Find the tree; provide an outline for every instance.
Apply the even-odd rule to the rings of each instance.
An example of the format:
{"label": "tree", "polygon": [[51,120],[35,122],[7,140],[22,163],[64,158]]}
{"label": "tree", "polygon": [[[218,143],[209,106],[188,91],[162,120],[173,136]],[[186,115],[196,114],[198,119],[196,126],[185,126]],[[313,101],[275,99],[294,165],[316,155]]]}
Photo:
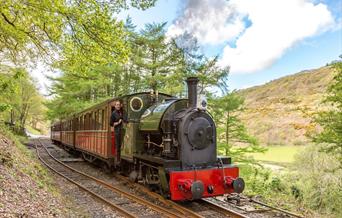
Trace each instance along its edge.
{"label": "tree", "polygon": [[336,74],[334,77],[333,81],[327,90],[327,96],[324,98],[323,103],[329,106],[329,110],[321,112],[315,117],[315,121],[324,129],[312,139],[317,143],[324,143],[323,151],[331,154],[336,155],[339,160],[340,164],[340,168],[342,168],[342,62],[337,62],[332,65]]}
{"label": "tree", "polygon": [[229,93],[228,93],[222,97],[214,98],[212,96],[209,102],[210,107],[209,109],[213,116],[217,125],[217,130],[218,152],[227,156],[231,156],[238,162],[256,163],[254,161],[246,156],[246,154],[251,153],[262,152],[266,150],[264,148],[260,147],[256,139],[250,135],[248,133],[246,128],[242,122],[238,117],[238,113],[244,108],[242,108],[244,100],[234,91]]}
{"label": "tree", "polygon": [[135,64],[140,73],[140,75],[145,77],[145,84],[143,84],[145,89],[150,88],[155,91],[157,90],[161,91],[163,86],[165,87],[168,75],[172,75],[177,67],[178,57],[177,53],[177,49],[175,45],[172,41],[166,41],[165,30],[166,23],[158,24],[154,23],[152,24],[146,24],[144,29],[140,31],[140,34],[136,38],[134,42],[136,49],[136,55],[134,59]]}
{"label": "tree", "polygon": [[[92,49],[99,51],[103,54],[111,53],[119,61],[123,60],[127,54],[122,37],[125,34],[123,30],[122,22],[115,20],[114,15],[122,9],[128,7],[127,0],[113,1],[87,0],[81,1],[73,0],[69,1],[63,0],[49,0],[45,1],[35,0],[26,1],[4,0],[0,0],[0,52],[1,60],[17,62],[19,60],[24,60],[38,56],[47,58],[52,55],[56,56],[56,51],[64,50],[66,54],[70,53],[68,44],[75,44],[78,48],[76,55],[81,55],[90,58],[87,54]],[[143,9],[153,6],[156,0],[131,0],[131,6]],[[87,39],[91,43],[84,43]],[[88,60],[97,61],[97,58]]]}
{"label": "tree", "polygon": [[36,120],[36,122],[41,121],[44,119],[41,114],[40,117],[36,116],[35,115],[43,110],[42,105],[43,99],[39,94],[37,88],[34,86],[33,81],[25,69],[21,68],[12,68],[8,67],[5,72],[4,68],[0,73],[1,83],[0,85],[2,93],[0,97],[1,105],[7,105],[6,110],[1,110],[0,115],[3,119],[8,121],[12,124],[15,124],[22,129],[26,127],[28,119],[32,123],[31,121]]}
{"label": "tree", "polygon": [[[198,50],[198,46],[196,42],[192,44],[182,39],[167,39],[165,35],[165,23],[159,24],[147,24],[143,30],[137,32],[129,17],[124,24],[125,32],[125,45],[130,52],[126,62],[116,62],[109,57],[105,59],[98,58],[97,64],[87,62],[88,58],[75,57],[72,55],[65,55],[63,59],[55,63],[55,67],[62,71],[62,76],[57,78],[51,78],[54,83],[51,89],[51,93],[55,98],[46,104],[50,109],[48,113],[50,119],[54,119],[69,115],[107,98],[129,94],[134,92],[156,90],[180,97],[184,97],[186,87],[184,83],[187,76],[198,76],[201,80],[200,86],[202,92],[211,86],[215,86],[227,77],[227,70],[221,70],[216,65],[217,59],[206,59]],[[77,53],[79,49],[76,44],[69,43],[70,51]],[[94,50],[89,53],[89,57],[96,57],[101,51]]]}
{"label": "tree", "polygon": [[[131,92],[131,83],[140,76],[131,75],[134,73],[127,69],[132,63],[131,58],[135,52],[131,52],[128,60],[126,63],[111,61],[111,58],[104,59],[96,64],[88,63],[86,58],[67,56],[62,60],[55,63],[55,67],[59,69],[63,75],[57,78],[49,77],[54,82],[50,90],[50,94],[54,96],[54,100],[48,101],[46,105],[50,108],[47,116],[51,119],[62,118],[85,108],[106,98],[122,95],[123,93],[127,94]],[[131,23],[131,19],[127,19],[125,26],[126,32],[124,40],[128,50],[132,49],[131,45],[134,28]],[[77,46],[73,49],[74,44],[70,44],[70,50],[78,50]],[[90,56],[97,57],[98,54],[90,52]]]}
{"label": "tree", "polygon": [[11,110],[12,108],[9,101],[8,101],[14,93],[16,93],[18,88],[17,83],[17,82],[23,75],[23,71],[18,70],[14,70],[14,69],[8,66],[2,65],[0,65],[0,94],[1,92],[0,99],[0,113],[3,112]]}
{"label": "tree", "polygon": [[226,93],[228,90],[226,89],[229,70],[229,67],[225,68],[221,68],[217,66],[218,56],[212,58],[208,58],[200,51],[200,47],[196,38],[189,33],[185,32],[184,34],[178,36],[174,41],[177,47],[181,50],[181,54],[180,54],[182,58],[180,62],[181,66],[180,69],[183,73],[183,78],[190,76],[196,76],[200,79],[199,86],[199,92],[203,93],[210,87],[217,87],[221,89],[222,93]]}

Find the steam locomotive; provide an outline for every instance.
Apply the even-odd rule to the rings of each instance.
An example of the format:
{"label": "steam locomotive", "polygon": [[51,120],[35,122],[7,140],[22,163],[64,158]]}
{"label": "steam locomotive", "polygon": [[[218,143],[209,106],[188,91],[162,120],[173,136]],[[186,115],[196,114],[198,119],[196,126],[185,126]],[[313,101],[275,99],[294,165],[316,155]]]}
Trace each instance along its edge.
{"label": "steam locomotive", "polygon": [[[51,138],[54,143],[61,145],[67,150],[72,150],[82,155],[86,161],[101,163],[107,169],[120,168],[121,172],[129,176],[132,180],[141,182],[157,190],[165,196],[175,201],[190,200],[216,196],[234,192],[241,193],[244,188],[244,181],[239,176],[239,168],[231,163],[231,157],[218,157],[216,151],[216,126],[210,114],[206,111],[207,103],[205,99],[198,101],[197,90],[198,78],[190,76],[187,80],[188,92],[188,99],[179,99],[163,93],[145,92],[128,95],[108,100],[83,111],[68,118],[52,124],[51,129]],[[113,103],[118,100],[123,103],[123,110],[127,117],[127,123],[124,127],[121,149],[121,161],[118,163],[115,141],[115,136],[109,124],[111,114],[114,109]]]}

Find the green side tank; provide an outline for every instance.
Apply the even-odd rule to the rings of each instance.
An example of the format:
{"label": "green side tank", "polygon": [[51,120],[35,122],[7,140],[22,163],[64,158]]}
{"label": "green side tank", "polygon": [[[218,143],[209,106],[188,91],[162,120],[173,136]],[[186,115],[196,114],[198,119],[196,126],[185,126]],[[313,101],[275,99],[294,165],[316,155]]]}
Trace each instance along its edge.
{"label": "green side tank", "polygon": [[163,101],[165,102],[158,103],[145,110],[145,111],[141,118],[140,125],[140,131],[147,132],[159,132],[162,119],[163,119],[165,113],[170,112],[177,111],[179,110],[187,107],[187,100],[185,99],[171,99],[167,100]]}

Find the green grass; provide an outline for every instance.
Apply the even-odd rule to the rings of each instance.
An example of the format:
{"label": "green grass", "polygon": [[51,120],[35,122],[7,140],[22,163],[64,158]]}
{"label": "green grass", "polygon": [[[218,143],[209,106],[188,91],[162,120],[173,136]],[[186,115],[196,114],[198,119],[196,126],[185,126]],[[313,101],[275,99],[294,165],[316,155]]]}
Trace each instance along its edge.
{"label": "green grass", "polygon": [[251,155],[257,160],[263,161],[265,162],[280,163],[284,164],[285,163],[292,163],[296,154],[305,148],[305,146],[270,146],[266,152],[264,153],[255,153]]}

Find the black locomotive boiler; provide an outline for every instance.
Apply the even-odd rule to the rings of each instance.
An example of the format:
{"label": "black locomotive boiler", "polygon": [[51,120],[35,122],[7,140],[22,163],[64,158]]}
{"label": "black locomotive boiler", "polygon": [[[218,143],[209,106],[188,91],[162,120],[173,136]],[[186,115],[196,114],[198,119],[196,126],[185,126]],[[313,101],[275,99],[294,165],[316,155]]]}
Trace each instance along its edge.
{"label": "black locomotive boiler", "polygon": [[[96,161],[102,163],[108,168],[121,168],[121,171],[135,181],[139,181],[158,190],[164,195],[176,201],[183,200],[191,200],[221,195],[234,192],[241,193],[244,188],[244,181],[239,176],[239,168],[231,163],[231,157],[217,157],[216,129],[215,122],[206,110],[206,100],[197,101],[197,88],[198,78],[190,76],[187,80],[188,90],[188,99],[181,99],[160,93],[138,93],[111,99],[52,125],[51,132],[51,137],[54,142],[61,144],[68,149],[72,149],[82,154],[86,160],[92,162]],[[116,160],[115,137],[109,125],[109,118],[113,108],[113,103],[118,100],[122,102],[124,112],[127,116],[127,123],[124,127],[121,149],[121,159],[120,163]]]}

